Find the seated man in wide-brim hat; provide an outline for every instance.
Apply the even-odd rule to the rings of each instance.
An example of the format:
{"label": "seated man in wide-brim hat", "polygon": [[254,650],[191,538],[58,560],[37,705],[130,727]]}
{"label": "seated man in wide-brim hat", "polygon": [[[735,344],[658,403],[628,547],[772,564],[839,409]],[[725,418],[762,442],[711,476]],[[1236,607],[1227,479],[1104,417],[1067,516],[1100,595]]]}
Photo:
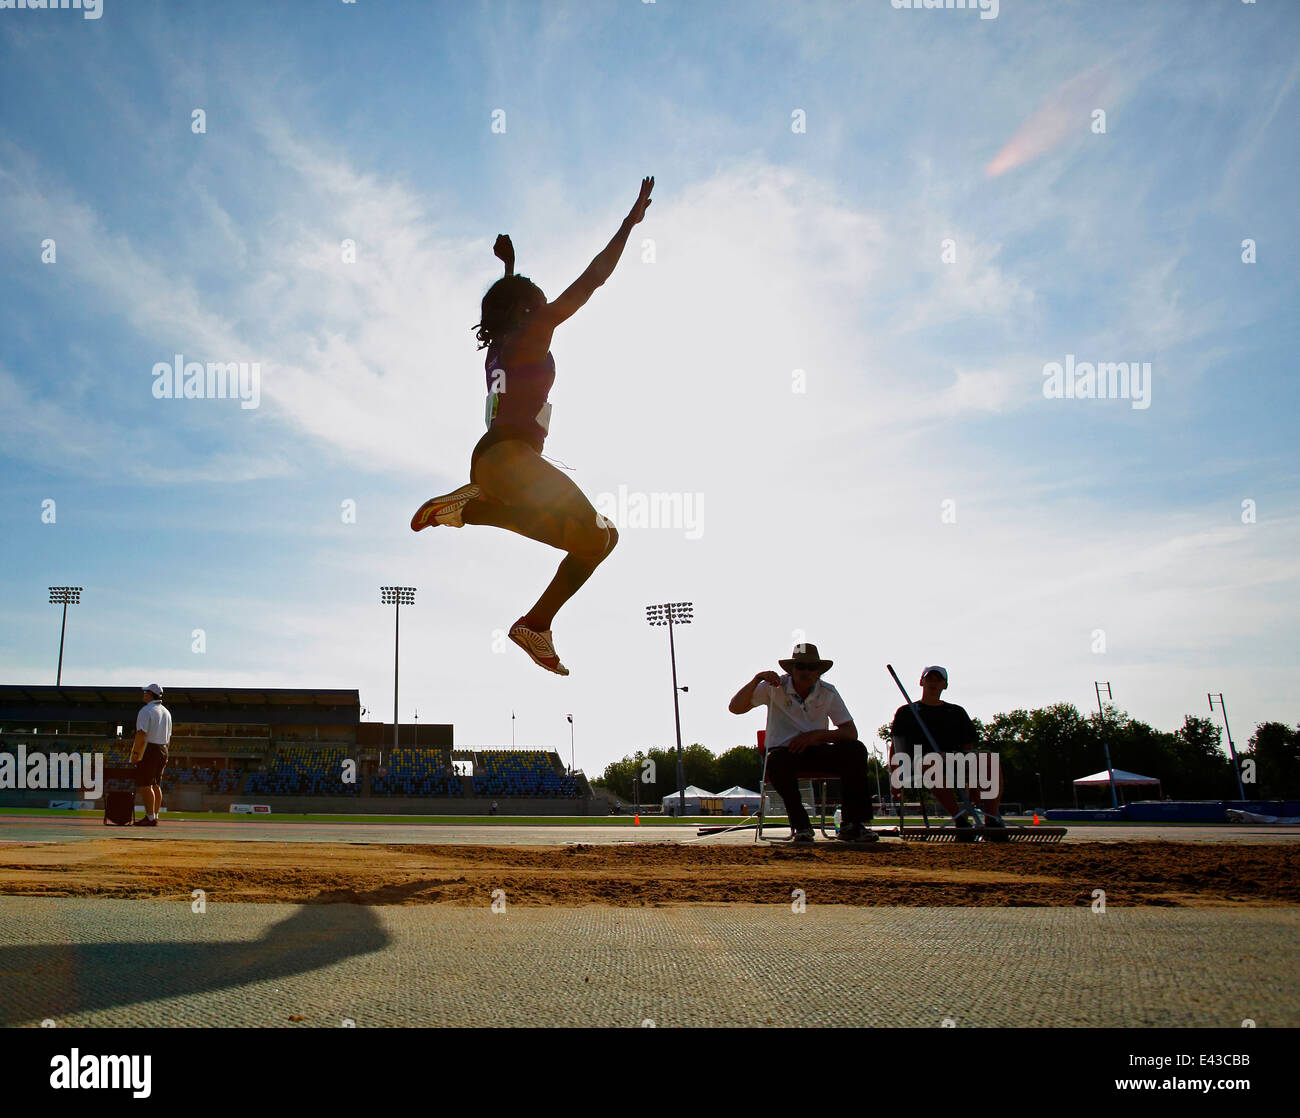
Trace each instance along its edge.
{"label": "seated man in wide-brim hat", "polygon": [[785,804],[796,842],[812,842],[815,834],[798,792],[798,771],[836,772],[842,783],[842,818],[839,839],[850,842],[874,842],[877,837],[869,827],[872,815],[868,784],[867,750],[837,689],[821,678],[834,661],[822,659],[815,644],[797,644],[790,659],[778,661],[785,675],[761,671],[730,700],[729,711],[740,715],[763,704],[767,706],[766,746],[768,777]]}

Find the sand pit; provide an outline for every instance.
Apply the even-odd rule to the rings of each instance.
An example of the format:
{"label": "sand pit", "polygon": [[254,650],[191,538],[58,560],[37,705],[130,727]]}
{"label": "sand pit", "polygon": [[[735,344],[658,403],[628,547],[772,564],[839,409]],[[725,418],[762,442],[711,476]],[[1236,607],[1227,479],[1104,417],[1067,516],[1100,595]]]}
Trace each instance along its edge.
{"label": "sand pit", "polygon": [[107,838],[84,842],[0,846],[0,895],[189,899],[193,890],[204,889],[209,902],[251,902],[487,905],[494,889],[503,889],[509,904],[545,906],[789,903],[793,889],[804,889],[808,903],[866,906],[1079,906],[1092,904],[1094,889],[1105,889],[1107,905],[1210,906],[1300,904],[1300,849],[1293,845],[1245,845],[1144,842],[995,847],[885,843],[863,849],[843,849],[826,842],[807,849],[742,845],[654,844],[523,847],[468,845],[403,845],[200,841],[122,842]]}

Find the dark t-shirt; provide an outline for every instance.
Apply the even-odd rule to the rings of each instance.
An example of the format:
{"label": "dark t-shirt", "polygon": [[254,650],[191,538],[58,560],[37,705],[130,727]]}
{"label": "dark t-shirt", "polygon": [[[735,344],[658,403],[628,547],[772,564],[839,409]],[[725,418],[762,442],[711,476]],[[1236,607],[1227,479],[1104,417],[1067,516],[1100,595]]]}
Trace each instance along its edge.
{"label": "dark t-shirt", "polygon": [[[964,708],[941,700],[939,706],[930,706],[918,701],[915,706],[935,742],[941,751],[959,751],[977,741],[977,731]],[[917,724],[910,707],[905,705],[897,709],[891,727],[891,735],[899,745],[910,751],[914,745],[920,745],[923,751],[929,751],[930,746],[925,734]]]}

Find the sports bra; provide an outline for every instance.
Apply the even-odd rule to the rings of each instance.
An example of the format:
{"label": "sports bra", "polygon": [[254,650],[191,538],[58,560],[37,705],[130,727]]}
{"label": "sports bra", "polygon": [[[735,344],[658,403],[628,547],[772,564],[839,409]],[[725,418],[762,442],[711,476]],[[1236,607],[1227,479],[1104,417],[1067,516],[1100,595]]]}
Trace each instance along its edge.
{"label": "sports bra", "polygon": [[544,439],[548,433],[551,407],[547,397],[555,378],[555,361],[550,351],[542,360],[526,363],[517,363],[507,370],[501,362],[502,345],[494,341],[488,348],[485,363],[487,393],[485,421],[487,428],[515,431],[528,434],[537,439]]}

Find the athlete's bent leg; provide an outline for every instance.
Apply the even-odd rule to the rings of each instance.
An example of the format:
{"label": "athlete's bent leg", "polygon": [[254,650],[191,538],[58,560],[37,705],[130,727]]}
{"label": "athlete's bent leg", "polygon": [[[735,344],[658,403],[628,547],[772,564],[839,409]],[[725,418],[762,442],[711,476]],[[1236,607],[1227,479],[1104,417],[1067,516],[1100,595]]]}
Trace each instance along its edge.
{"label": "athlete's bent leg", "polygon": [[568,552],[552,580],[536,603],[521,619],[527,627],[540,633],[548,631],[558,610],[576,593],[617,543],[617,529],[597,512],[572,480],[523,443],[507,441],[494,445],[479,455],[470,473],[483,494],[463,507],[464,522],[498,526]]}
{"label": "athlete's bent leg", "polygon": [[465,522],[498,526],[569,552],[535,605],[520,619],[529,627],[539,632],[549,631],[556,613],[582,586],[617,543],[618,533],[614,525],[606,522],[604,527],[594,526],[594,513],[590,517],[561,509],[505,505],[476,499],[464,509]]}
{"label": "athlete's bent leg", "polygon": [[525,624],[538,631],[545,631],[551,628],[555,614],[582,586],[613,549],[618,539],[617,530],[612,523],[607,522],[602,534],[603,539],[599,550],[593,553],[581,552],[570,552],[561,563],[554,577],[535,604],[524,617]]}

